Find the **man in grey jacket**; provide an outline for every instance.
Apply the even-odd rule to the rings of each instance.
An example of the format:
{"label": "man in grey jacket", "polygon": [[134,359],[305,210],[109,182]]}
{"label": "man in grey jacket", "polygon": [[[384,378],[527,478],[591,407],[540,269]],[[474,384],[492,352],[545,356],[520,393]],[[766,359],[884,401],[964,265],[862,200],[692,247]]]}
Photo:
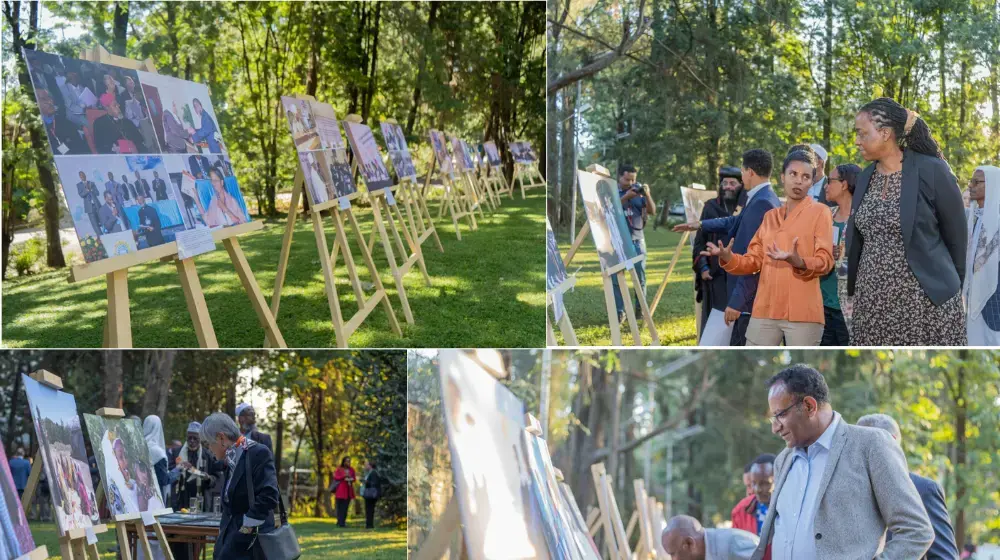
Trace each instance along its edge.
{"label": "man in grey jacket", "polygon": [[697,519],[684,515],[672,517],[661,535],[663,547],[672,560],[749,560],[759,542],[757,536],[744,530],[730,528],[712,529],[703,528]]}
{"label": "man in grey jacket", "polygon": [[[768,543],[772,545],[772,560],[856,559],[911,560],[922,557],[932,543],[934,533],[917,491],[910,479],[902,451],[883,430],[849,425],[831,407],[827,383],[819,372],[807,365],[793,365],[768,380],[771,429],[785,440],[787,446],[775,460],[775,488],[753,560],[762,560]],[[890,543],[884,542],[887,528],[895,535]]]}

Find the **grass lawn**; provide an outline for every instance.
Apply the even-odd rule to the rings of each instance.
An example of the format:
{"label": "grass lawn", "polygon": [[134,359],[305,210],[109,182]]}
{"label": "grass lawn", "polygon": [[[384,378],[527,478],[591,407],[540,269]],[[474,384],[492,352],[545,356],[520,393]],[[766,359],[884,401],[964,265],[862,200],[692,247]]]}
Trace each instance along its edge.
{"label": "grass lawn", "polygon": [[[432,286],[427,288],[416,264],[404,280],[416,324],[407,325],[380,241],[375,245],[374,258],[403,332],[402,338],[394,335],[380,304],[348,341],[352,347],[539,347],[544,345],[545,268],[544,245],[544,192],[536,189],[526,200],[506,198],[494,214],[487,213],[475,233],[462,226],[462,241],[458,241],[448,215],[435,222],[445,252],[439,252],[432,238],[423,243],[423,251]],[[42,273],[3,282],[3,346],[50,348],[101,347],[106,309],[106,283],[102,277],[70,285],[67,270]],[[311,221],[299,219],[296,226],[277,322],[289,348],[334,347],[335,339]],[[129,269],[133,345],[138,348],[198,347],[174,264],[154,262]],[[220,347],[262,347],[265,335],[221,243],[215,252],[197,257],[199,275]],[[273,290],[285,220],[268,221],[264,229],[241,238],[241,245],[268,302]],[[336,271],[338,295],[345,323],[358,308],[341,258]],[[355,239],[349,238],[362,282],[371,281]],[[369,209],[355,209],[366,239],[373,225]],[[330,247],[335,237],[333,219],[325,219]],[[436,217],[437,203],[429,205]]]}
{"label": "grass lawn", "polygon": [[[364,529],[363,517],[349,520],[346,528],[336,528],[336,519],[306,518],[294,518],[290,521],[299,539],[303,560],[318,559],[358,558],[377,560],[402,559],[406,558],[406,527],[380,527],[371,531]],[[56,527],[53,523],[31,522],[30,527],[37,546],[46,545],[51,559],[61,558]],[[108,550],[117,544],[115,530],[109,526],[108,532],[99,535],[98,549],[102,558],[116,558],[117,554]],[[212,550],[210,546],[207,557],[212,558]]]}
{"label": "grass lawn", "polygon": [[[567,270],[571,274],[576,272],[577,280],[575,290],[565,294],[564,301],[580,345],[591,346],[612,345],[606,310],[599,260],[591,238],[588,234]],[[681,249],[681,254],[668,281],[660,302],[653,316],[661,346],[695,345],[696,341],[696,327],[691,247],[689,240]],[[664,227],[654,230],[650,225],[645,231],[648,253],[646,263],[647,300],[650,306],[662,282],[681,235]],[[621,328],[623,345],[630,345],[634,342],[626,321]],[[643,345],[650,345],[651,341],[648,331],[643,324],[640,332]],[[561,254],[565,256],[571,245],[563,233],[560,245]],[[553,325],[560,343],[565,343],[557,326]],[[631,292],[631,280],[627,280]],[[641,318],[636,318],[642,326]]]}

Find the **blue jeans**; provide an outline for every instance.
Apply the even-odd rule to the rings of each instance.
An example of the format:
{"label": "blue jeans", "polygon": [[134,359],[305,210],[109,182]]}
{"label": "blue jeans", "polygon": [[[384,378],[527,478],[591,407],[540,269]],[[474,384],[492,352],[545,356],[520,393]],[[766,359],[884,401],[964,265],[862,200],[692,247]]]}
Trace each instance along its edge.
{"label": "blue jeans", "polygon": [[[612,284],[616,307],[619,323],[625,318],[624,302],[620,289],[616,280],[612,278]],[[644,268],[644,263],[635,263],[635,270],[639,279],[643,297],[645,297],[646,289],[646,280]],[[632,240],[637,255],[642,255],[646,254],[646,244],[644,239],[636,240]],[[637,294],[634,298],[634,305],[637,322],[641,325],[641,309]],[[631,285],[630,275],[626,273],[628,285]]]}

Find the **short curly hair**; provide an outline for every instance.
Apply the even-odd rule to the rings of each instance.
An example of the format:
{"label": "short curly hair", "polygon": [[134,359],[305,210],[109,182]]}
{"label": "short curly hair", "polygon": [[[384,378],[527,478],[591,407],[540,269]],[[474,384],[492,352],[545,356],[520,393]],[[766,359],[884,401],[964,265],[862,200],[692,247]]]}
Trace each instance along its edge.
{"label": "short curly hair", "polygon": [[782,383],[788,391],[799,397],[812,397],[819,403],[829,403],[829,388],[822,374],[812,367],[805,364],[796,364],[786,368],[770,378],[767,382],[767,387],[771,388],[775,384]]}

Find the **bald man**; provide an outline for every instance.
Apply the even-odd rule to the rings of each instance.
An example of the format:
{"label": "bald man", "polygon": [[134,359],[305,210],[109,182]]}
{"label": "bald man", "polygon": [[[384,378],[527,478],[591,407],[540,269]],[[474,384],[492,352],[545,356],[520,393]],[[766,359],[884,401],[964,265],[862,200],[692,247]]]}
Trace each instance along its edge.
{"label": "bald man", "polygon": [[749,560],[760,541],[757,536],[739,529],[705,529],[696,518],[684,515],[672,517],[661,535],[663,547],[673,560]]}

